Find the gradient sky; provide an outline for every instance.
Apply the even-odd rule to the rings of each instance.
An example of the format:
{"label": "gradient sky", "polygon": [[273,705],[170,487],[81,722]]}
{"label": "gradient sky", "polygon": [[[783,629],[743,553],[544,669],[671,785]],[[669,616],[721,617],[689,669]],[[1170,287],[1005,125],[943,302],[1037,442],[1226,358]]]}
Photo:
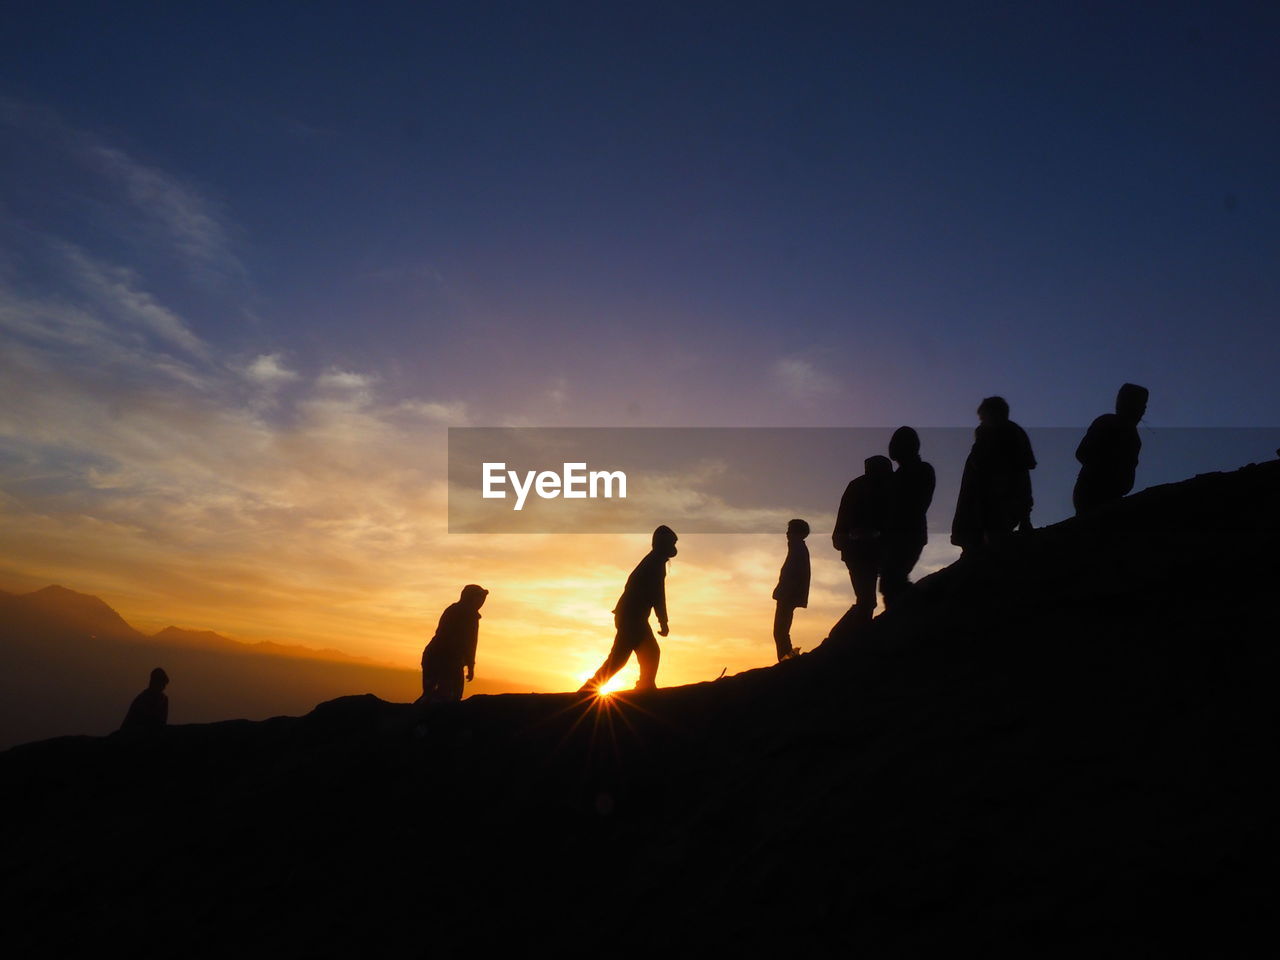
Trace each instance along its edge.
{"label": "gradient sky", "polygon": [[[612,603],[647,542],[637,537],[447,536],[444,527],[446,425],[759,426],[971,426],[978,399],[998,392],[1025,426],[1085,426],[1128,379],[1151,388],[1150,426],[1271,426],[1277,424],[1280,270],[1279,10],[1260,4],[295,4],[131,6],[45,2],[9,14],[0,48],[0,586],[23,590],[54,581],[103,596],[140,627],[176,621],[251,639],[294,640],[412,665],[441,608],[470,580],[490,586],[479,667],[522,688],[566,686],[605,656]],[[687,681],[769,660],[769,594],[783,548],[780,537],[684,537],[671,580],[672,631],[660,680]],[[815,523],[815,605],[796,631],[811,644],[849,601],[847,579]],[[833,509],[848,476],[832,477]]]}

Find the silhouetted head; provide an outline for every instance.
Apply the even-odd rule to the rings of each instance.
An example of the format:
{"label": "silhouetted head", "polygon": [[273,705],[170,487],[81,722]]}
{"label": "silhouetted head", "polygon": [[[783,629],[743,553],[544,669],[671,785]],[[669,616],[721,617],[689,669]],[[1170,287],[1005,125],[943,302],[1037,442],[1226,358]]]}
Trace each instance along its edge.
{"label": "silhouetted head", "polygon": [[883,478],[891,475],[893,470],[891,461],[885,456],[877,455],[867,458],[864,462],[865,475],[875,478]]}
{"label": "silhouetted head", "polygon": [[149,688],[156,690],[163,690],[169,682],[169,678],[166,672],[162,668],[158,667],[151,672],[150,677]]}
{"label": "silhouetted head", "polygon": [[803,540],[810,534],[810,526],[805,520],[797,518],[789,521],[787,528],[786,535],[789,540]]}
{"label": "silhouetted head", "polygon": [[977,414],[981,422],[994,421],[1008,421],[1010,413],[1009,406],[1004,398],[997,396],[984,398],[977,409]]}
{"label": "silhouetted head", "polygon": [[1136,424],[1146,412],[1149,395],[1149,391],[1144,387],[1130,383],[1126,383],[1119,389],[1116,400],[1116,414],[1122,418]]}
{"label": "silhouetted head", "polygon": [[920,441],[918,433],[912,428],[908,426],[902,426],[895,431],[889,443],[888,450],[891,459],[900,463],[906,460],[919,459]]}
{"label": "silhouetted head", "polygon": [[674,531],[665,525],[661,525],[654,530],[651,541],[653,550],[666,558],[670,558],[677,555],[676,543],[678,538]]}
{"label": "silhouetted head", "polygon": [[488,591],[480,586],[475,584],[468,584],[462,589],[460,597],[460,602],[466,606],[478,611],[485,601]]}

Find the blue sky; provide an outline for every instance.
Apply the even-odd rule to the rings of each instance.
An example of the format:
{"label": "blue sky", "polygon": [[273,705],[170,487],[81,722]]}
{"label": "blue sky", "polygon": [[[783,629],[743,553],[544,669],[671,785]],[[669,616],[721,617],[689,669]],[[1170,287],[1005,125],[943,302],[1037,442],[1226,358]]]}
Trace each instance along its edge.
{"label": "blue sky", "polygon": [[[566,421],[877,424],[912,418],[937,425],[968,423],[975,398],[1001,391],[1028,423],[1087,423],[1124,378],[1152,386],[1151,423],[1257,425],[1277,407],[1268,358],[1276,338],[1276,16],[1255,5],[1082,10],[1078,5],[787,5],[453,5],[264,4],[240,10],[46,5],[26,11],[4,44],[4,94],[181,181],[212,206],[230,262],[211,264],[227,285],[184,290],[155,258],[130,259],[203,338],[230,352],[282,351],[301,367],[377,369],[395,392],[452,391],[496,412],[562,380],[591,406]],[[91,212],[53,198],[81,179],[10,142],[7,213],[40,230],[52,220],[92,250]],[[788,370],[813,370],[814,388],[778,402],[752,398],[770,370],[785,395]]]}
{"label": "blue sky", "polygon": [[[443,428],[448,425],[969,426],[979,398],[1002,393],[1026,426],[1086,426],[1127,379],[1150,387],[1150,426],[1273,426],[1278,402],[1280,170],[1278,11],[1260,4],[389,4],[119,5],[44,3],[10,14],[0,45],[0,327],[5,392],[0,409],[0,464],[10,544],[42,543],[39,559],[7,567],[10,584],[60,575],[121,592],[178,549],[190,551],[193,583],[132,595],[139,606],[194,589],[213,556],[224,558],[226,597],[249,608],[252,571],[313,562],[318,546],[274,553],[303,531],[342,530],[344,557],[433,548],[451,585],[461,548],[442,539]],[[430,607],[445,588],[426,576],[413,588]],[[96,572],[123,554],[135,559],[113,581]]]}

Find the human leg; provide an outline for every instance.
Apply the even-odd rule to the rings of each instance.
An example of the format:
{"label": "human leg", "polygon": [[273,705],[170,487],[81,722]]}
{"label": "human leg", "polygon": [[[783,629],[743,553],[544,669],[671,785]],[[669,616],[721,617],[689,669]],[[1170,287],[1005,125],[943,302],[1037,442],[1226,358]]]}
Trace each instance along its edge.
{"label": "human leg", "polygon": [[595,692],[625,666],[636,645],[635,627],[630,624],[617,623],[617,630],[609,655],[593,677],[582,686],[579,692]]}
{"label": "human leg", "polygon": [[795,608],[778,601],[776,608],[773,629],[777,657],[780,662],[790,655],[792,647],[790,634]]}
{"label": "human leg", "polygon": [[460,701],[463,697],[464,685],[464,668],[462,664],[451,665],[442,678],[439,688],[439,699],[448,702]]}
{"label": "human leg", "polygon": [[439,656],[428,649],[424,654],[422,668],[422,681],[423,693],[419,702],[424,703],[437,702],[440,698],[441,661]]}
{"label": "human leg", "polygon": [[880,574],[880,589],[885,601],[886,608],[900,599],[910,589],[911,583],[909,575],[918,560],[923,548],[923,544],[906,541],[891,541],[885,545]]}
{"label": "human leg", "polygon": [[860,553],[851,555],[846,561],[854,591],[858,619],[870,619],[876,606],[876,586],[879,570],[878,559],[870,555]]}
{"label": "human leg", "polygon": [[640,676],[636,685],[636,689],[656,689],[656,679],[660,658],[660,647],[651,630],[646,622],[644,635],[634,648],[640,668]]}

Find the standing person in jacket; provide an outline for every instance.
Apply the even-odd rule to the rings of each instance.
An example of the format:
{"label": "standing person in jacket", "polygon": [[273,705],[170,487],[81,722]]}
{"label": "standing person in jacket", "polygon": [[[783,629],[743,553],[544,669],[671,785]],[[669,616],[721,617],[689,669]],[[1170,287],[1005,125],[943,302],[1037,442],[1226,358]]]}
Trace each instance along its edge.
{"label": "standing person in jacket", "polygon": [[446,608],[441,615],[435,634],[424,650],[422,655],[423,693],[418,703],[426,703],[459,701],[463,698],[464,676],[466,681],[473,681],[478,634],[479,611],[489,592],[476,584],[469,584],[462,589],[460,599]]}
{"label": "standing person in jacket", "polygon": [[169,681],[167,674],[162,668],[158,667],[151,672],[148,687],[134,698],[122,723],[121,730],[154,730],[167,726],[168,708],[168,698],[164,691]]}
{"label": "standing person in jacket", "polygon": [[988,397],[982,401],[977,410],[980,423],[976,429],[974,443],[965,464],[952,527],[951,542],[966,551],[983,544],[998,542],[1008,537],[1015,529],[1030,530],[1033,501],[1029,471],[1037,465],[1025,430],[1009,419],[1009,405],[1002,397]]}
{"label": "standing person in jacket", "polygon": [[1126,382],[1118,391],[1114,414],[1104,414],[1094,420],[1075,453],[1081,467],[1073,492],[1073,504],[1078,515],[1102,504],[1120,499],[1133,489],[1141,445],[1137,426],[1146,411],[1149,393],[1146,388]]}
{"label": "standing person in jacket", "polygon": [[633,570],[613,611],[617,633],[608,657],[593,677],[578,692],[595,693],[624,666],[634,651],[640,666],[640,676],[636,686],[637,690],[655,689],[660,656],[660,649],[649,622],[650,611],[656,612],[659,625],[658,636],[668,637],[669,628],[665,596],[666,562],[677,554],[677,536],[668,526],[656,527],[651,539],[651,550]]}
{"label": "standing person in jacket", "polygon": [[798,654],[799,650],[792,647],[790,633],[795,608],[807,606],[810,583],[810,560],[805,538],[811,533],[808,523],[802,519],[792,519],[787,526],[786,535],[788,549],[772,598],[777,602],[773,630],[778,662]]}
{"label": "standing person in jacket", "polygon": [[861,621],[870,621],[877,602],[876,589],[883,552],[882,538],[891,510],[892,462],[885,456],[872,456],[864,461],[864,474],[850,481],[841,499],[832,536],[833,547],[838,550],[849,571],[855,597],[854,619]]}
{"label": "standing person in jacket", "polygon": [[927,513],[935,490],[936,478],[934,468],[920,457],[920,437],[912,427],[904,426],[896,430],[889,443],[889,457],[898,464],[892,479],[892,494],[888,526],[885,533],[881,566],[881,588],[886,608],[898,601],[911,586],[909,575],[917,562],[927,541]]}

